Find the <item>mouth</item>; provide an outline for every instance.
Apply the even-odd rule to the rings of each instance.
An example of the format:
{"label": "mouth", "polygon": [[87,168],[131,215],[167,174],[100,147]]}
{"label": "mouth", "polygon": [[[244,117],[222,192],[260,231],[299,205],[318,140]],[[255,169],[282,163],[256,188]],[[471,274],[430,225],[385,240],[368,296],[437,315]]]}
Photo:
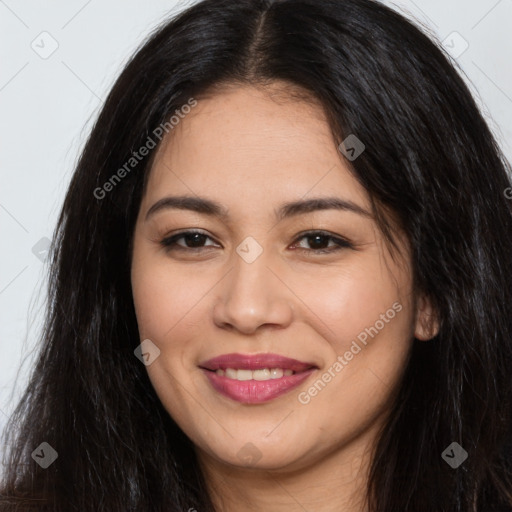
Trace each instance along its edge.
{"label": "mouth", "polygon": [[263,403],[287,393],[299,385],[319,368],[314,364],[300,361],[275,354],[257,354],[253,355],[235,354],[226,354],[204,362],[199,365],[213,388],[218,392],[238,402],[249,404]]}

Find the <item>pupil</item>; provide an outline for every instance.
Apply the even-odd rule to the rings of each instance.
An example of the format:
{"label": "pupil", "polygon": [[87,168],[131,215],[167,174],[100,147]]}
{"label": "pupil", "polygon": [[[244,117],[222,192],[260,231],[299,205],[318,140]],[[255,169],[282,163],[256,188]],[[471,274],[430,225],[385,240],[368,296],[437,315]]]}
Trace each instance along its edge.
{"label": "pupil", "polygon": [[[323,235],[312,235],[308,237],[308,244],[309,242],[313,249],[323,248],[322,247],[318,247],[318,240],[320,239],[319,245],[321,246],[326,245],[321,243],[321,240],[325,238]],[[313,244],[312,242],[311,244],[311,240],[314,240]],[[317,245],[315,248],[315,244]]]}
{"label": "pupil", "polygon": [[[205,235],[198,233],[193,233],[195,234],[190,234],[186,236],[187,240],[189,243],[192,239],[192,244],[195,248],[196,244],[200,247],[202,244],[201,242],[205,243],[204,242]],[[188,243],[186,244],[189,245]]]}

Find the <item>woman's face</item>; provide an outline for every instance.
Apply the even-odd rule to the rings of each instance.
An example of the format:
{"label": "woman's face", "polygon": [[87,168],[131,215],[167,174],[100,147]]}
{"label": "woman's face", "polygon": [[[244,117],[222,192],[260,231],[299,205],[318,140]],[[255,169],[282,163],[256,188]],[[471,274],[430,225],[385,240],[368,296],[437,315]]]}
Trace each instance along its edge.
{"label": "woman's face", "polygon": [[[421,320],[427,303],[413,300],[408,244],[402,243],[403,260],[392,260],[371,213],[368,195],[352,175],[329,130],[321,109],[295,100],[274,102],[267,93],[251,87],[238,87],[199,101],[174,127],[156,155],[135,228],[131,280],[141,340],[150,340],[147,370],[153,387],[168,412],[206,458],[243,467],[298,469],[326,456],[348,449],[354,443],[375,433],[389,407],[389,401],[404,369],[414,335],[426,339]],[[196,201],[177,205],[167,198],[185,196]],[[299,367],[276,356],[306,363]],[[179,233],[167,248],[161,243]],[[182,236],[185,231],[200,231],[200,235]],[[216,365],[207,361],[225,355]],[[204,200],[219,206],[200,206]],[[329,198],[331,207],[319,206]]]}

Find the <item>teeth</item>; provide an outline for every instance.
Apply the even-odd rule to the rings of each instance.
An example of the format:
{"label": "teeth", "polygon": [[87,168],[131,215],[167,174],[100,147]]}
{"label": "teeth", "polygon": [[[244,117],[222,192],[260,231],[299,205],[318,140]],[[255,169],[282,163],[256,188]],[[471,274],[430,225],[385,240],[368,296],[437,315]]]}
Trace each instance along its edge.
{"label": "teeth", "polygon": [[259,369],[261,370],[256,370],[252,372],[253,374],[253,379],[258,381],[269,380],[271,377],[271,373],[269,369]]}
{"label": "teeth", "polygon": [[282,369],[277,369],[271,369],[270,372],[270,378],[273,379],[281,378],[282,377],[284,373]]}
{"label": "teeth", "polygon": [[220,369],[216,370],[216,374],[220,376],[224,376],[228,378],[243,381],[251,380],[264,381],[272,379],[278,379],[284,376],[290,376],[294,374],[293,370],[277,368],[267,369],[269,368],[255,370],[253,371],[245,369],[237,369],[227,368],[226,370]]}
{"label": "teeth", "polygon": [[236,376],[237,380],[244,381],[251,380],[253,376],[253,372],[250,370],[246,370],[238,369],[240,370],[236,370],[237,375]]}

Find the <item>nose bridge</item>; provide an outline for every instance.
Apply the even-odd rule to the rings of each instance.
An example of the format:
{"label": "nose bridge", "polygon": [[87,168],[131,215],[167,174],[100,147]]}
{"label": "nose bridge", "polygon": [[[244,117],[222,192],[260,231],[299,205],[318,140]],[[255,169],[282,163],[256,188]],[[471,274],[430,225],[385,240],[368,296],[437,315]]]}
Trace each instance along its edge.
{"label": "nose bridge", "polygon": [[241,243],[237,250],[237,254],[233,258],[233,268],[230,278],[230,291],[232,296],[237,295],[249,304],[252,296],[258,301],[266,298],[267,293],[273,293],[275,283],[271,282],[276,278],[268,268],[272,263],[272,256],[269,250],[262,251],[259,255],[254,255],[254,248],[251,247],[249,242],[249,250],[244,253],[248,246]]}
{"label": "nose bridge", "polygon": [[264,250],[260,245],[256,246],[255,240],[245,240],[238,246],[236,251],[233,255],[233,267],[223,281],[222,291],[214,310],[215,322],[219,325],[229,325],[241,331],[251,332],[257,329],[261,324],[278,324],[283,326],[291,321],[292,313],[292,308],[289,295],[286,287],[281,280],[276,277],[272,262],[274,258],[269,250]]}

